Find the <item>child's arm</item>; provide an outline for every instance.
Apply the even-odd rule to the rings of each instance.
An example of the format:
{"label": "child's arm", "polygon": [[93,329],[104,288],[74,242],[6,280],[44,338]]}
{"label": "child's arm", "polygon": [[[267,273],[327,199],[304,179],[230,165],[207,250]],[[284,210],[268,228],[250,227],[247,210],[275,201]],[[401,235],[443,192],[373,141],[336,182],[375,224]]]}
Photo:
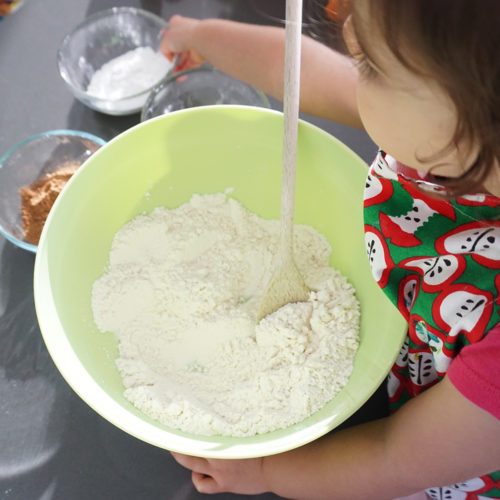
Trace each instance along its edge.
{"label": "child's arm", "polygon": [[[209,19],[201,21],[176,15],[169,20],[169,28],[159,49],[166,53],[189,53],[197,61],[208,61],[219,69],[256,87],[279,100],[283,98],[284,45],[284,29],[274,27],[253,25],[218,19]],[[356,104],[356,93],[357,71],[350,59],[309,38],[304,36],[302,46],[301,111],[352,126],[362,128]]]}
{"label": "child's arm", "polygon": [[200,492],[213,493],[225,491],[252,494],[270,491],[287,498],[300,499],[350,500],[357,499],[384,500],[413,493],[427,487],[451,484],[482,475],[500,468],[500,421],[462,396],[446,378],[407,404],[392,416],[331,434],[303,447],[283,454],[252,460],[209,460],[173,454],[177,461],[193,471],[193,481]]}

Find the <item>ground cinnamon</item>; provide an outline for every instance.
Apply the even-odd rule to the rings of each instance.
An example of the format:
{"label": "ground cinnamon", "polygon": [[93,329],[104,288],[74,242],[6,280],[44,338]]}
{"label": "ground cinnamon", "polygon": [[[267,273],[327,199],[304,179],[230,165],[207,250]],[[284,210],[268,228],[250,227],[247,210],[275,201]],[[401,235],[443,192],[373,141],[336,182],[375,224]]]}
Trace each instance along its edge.
{"label": "ground cinnamon", "polygon": [[21,212],[25,239],[32,244],[37,245],[44,225],[50,210],[56,199],[68,181],[80,165],[66,165],[40,179],[28,187],[24,187],[20,189],[21,201]]}

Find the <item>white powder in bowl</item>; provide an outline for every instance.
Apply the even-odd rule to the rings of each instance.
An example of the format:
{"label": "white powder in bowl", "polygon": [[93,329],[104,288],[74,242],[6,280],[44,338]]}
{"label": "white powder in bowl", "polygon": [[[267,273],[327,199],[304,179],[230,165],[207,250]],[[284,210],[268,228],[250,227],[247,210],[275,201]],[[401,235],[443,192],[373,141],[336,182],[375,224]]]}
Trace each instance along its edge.
{"label": "white powder in bowl", "polygon": [[132,96],[143,92],[155,85],[166,75],[173,65],[164,55],[150,47],[138,47],[119,56],[107,62],[93,74],[87,89],[88,95],[107,100],[117,100]]}
{"label": "white powder in bowl", "polygon": [[96,323],[100,330],[114,332],[119,340],[118,367],[126,387],[125,396],[144,413],[171,427],[195,434],[247,436],[287,427],[302,420],[323,406],[348,382],[358,344],[359,308],[353,288],[339,272],[329,267],[330,246],[324,237],[311,227],[296,225],[294,247],[297,264],[312,291],[309,302],[286,305],[256,325],[256,317],[262,294],[271,275],[279,244],[279,221],[264,220],[247,210],[238,202],[221,193],[213,195],[194,195],[190,202],[172,210],[157,208],[151,214],[138,216],[118,231],[111,247],[109,268],[93,285],[92,306]]}

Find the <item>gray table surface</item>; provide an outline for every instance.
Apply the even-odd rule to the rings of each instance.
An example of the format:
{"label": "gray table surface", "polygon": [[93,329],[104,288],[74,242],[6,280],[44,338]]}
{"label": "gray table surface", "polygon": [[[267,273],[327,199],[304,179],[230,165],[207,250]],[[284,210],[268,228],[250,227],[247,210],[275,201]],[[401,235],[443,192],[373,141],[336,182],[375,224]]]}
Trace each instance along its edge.
{"label": "gray table surface", "polygon": [[[177,465],[166,451],[147,444],[114,427],[91,409],[70,389],[55,367],[44,345],[35,315],[32,286],[34,255],[18,248],[0,236],[0,499],[31,500],[143,499],[194,500],[205,498],[193,489],[189,472]],[[140,0],[133,1],[104,0],[29,0],[20,10],[0,22],[0,156],[12,146],[28,136],[51,129],[68,128],[87,131],[108,140],[139,122],[139,116],[114,117],[96,113],[74,100],[57,72],[56,51],[63,36],[90,13],[117,5],[137,6],[156,13],[167,19],[175,13],[201,18],[218,17],[263,24],[278,24],[284,10],[284,2],[280,0]],[[366,135],[362,132],[308,116],[302,116],[341,139],[368,162],[376,149]],[[344,425],[351,425],[385,414],[385,394],[382,388]],[[245,498],[268,500],[279,498],[270,494],[251,497],[225,494],[212,497],[217,500],[233,500]],[[280,110],[281,104],[271,100],[273,107]]]}

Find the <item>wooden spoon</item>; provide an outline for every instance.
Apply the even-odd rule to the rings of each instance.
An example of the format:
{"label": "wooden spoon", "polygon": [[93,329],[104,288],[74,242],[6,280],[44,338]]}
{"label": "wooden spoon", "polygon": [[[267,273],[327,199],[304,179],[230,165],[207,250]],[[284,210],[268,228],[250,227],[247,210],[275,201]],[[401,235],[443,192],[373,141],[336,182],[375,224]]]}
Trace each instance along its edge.
{"label": "wooden spoon", "polygon": [[295,263],[293,256],[293,221],[295,190],[295,182],[299,105],[301,41],[302,0],[286,0],[285,56],[284,95],[284,136],[283,151],[280,234],[280,252],[278,256],[278,265],[264,294],[257,317],[258,321],[288,303],[308,301],[309,291]]}

